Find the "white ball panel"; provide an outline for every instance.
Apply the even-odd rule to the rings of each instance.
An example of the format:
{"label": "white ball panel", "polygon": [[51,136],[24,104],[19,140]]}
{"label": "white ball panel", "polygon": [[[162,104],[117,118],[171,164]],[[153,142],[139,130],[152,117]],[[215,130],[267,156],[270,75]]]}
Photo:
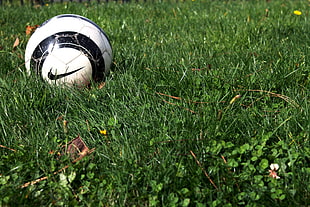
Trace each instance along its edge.
{"label": "white ball panel", "polygon": [[89,82],[91,78],[92,74],[92,68],[91,64],[86,56],[81,52],[77,50],[70,48],[59,48],[61,49],[54,50],[51,54],[47,56],[42,68],[42,76],[47,82],[57,84],[63,84],[67,83],[72,84],[85,84]]}

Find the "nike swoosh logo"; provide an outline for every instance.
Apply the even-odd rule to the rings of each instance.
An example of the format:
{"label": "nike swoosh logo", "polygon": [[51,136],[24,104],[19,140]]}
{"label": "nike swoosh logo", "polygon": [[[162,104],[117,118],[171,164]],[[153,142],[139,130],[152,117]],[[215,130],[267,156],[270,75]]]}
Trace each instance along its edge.
{"label": "nike swoosh logo", "polygon": [[80,67],[82,68],[79,68],[75,70],[71,71],[67,73],[60,74],[56,74],[56,75],[52,73],[52,67],[48,73],[48,78],[51,80],[55,80],[65,77],[74,73],[84,68],[85,67]]}

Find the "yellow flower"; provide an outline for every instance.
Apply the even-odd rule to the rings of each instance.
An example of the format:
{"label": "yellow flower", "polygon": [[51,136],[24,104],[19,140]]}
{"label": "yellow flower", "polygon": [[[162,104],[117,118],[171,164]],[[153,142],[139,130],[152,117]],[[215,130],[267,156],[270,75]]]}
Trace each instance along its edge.
{"label": "yellow flower", "polygon": [[303,13],[301,11],[297,10],[295,10],[294,13],[296,15],[301,15]]}
{"label": "yellow flower", "polygon": [[100,132],[99,130],[100,134],[105,135],[107,135],[107,130],[100,130]]}

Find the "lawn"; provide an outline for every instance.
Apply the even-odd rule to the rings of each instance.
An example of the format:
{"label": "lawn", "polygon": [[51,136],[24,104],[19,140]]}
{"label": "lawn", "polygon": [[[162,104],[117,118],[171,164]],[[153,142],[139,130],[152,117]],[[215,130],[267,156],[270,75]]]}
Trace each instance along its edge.
{"label": "lawn", "polygon": [[[310,202],[310,146],[309,142],[310,118],[309,78],[310,45],[309,0],[283,1],[278,0],[228,1],[194,0],[190,1],[159,1],[122,3],[118,2],[100,3],[58,3],[35,6],[4,3],[0,8],[0,147],[0,206],[220,206],[308,206]],[[114,54],[113,65],[105,83],[93,83],[89,88],[63,88],[47,84],[33,74],[29,76],[26,72],[24,61],[25,47],[30,36],[25,33],[27,26],[37,25],[54,16],[63,13],[73,13],[85,16],[98,24],[110,38]],[[71,140],[78,137],[82,139],[89,150],[77,161],[64,152]]]}

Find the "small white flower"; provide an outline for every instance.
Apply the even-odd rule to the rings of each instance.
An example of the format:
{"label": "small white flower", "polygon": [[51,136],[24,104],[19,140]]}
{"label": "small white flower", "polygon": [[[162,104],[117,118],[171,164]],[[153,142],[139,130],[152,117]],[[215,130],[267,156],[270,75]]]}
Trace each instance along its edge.
{"label": "small white flower", "polygon": [[274,164],[274,163],[270,165],[270,169],[272,170],[269,170],[269,176],[275,179],[280,179],[280,177],[278,176],[276,171],[279,169],[279,165],[278,164]]}
{"label": "small white flower", "polygon": [[279,165],[274,163],[273,162],[270,166],[270,169],[274,171],[277,171],[279,169]]}

